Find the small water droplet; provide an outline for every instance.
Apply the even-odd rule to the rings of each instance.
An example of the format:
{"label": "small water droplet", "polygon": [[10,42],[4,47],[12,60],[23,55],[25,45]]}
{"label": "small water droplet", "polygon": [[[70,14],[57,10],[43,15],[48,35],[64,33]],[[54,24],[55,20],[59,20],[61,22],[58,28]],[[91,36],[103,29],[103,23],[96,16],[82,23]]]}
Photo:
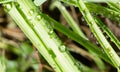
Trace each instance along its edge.
{"label": "small water droplet", "polygon": [[94,23],[92,20],[91,22],[92,26]]}
{"label": "small water droplet", "polygon": [[54,33],[53,29],[48,32],[48,33],[51,39],[52,37],[53,39]]}
{"label": "small water droplet", "polygon": [[61,52],[65,52],[67,50],[65,45],[61,45],[59,48],[59,49]]}
{"label": "small water droplet", "polygon": [[93,33],[91,33],[90,36],[92,39],[94,37]]}
{"label": "small water droplet", "polygon": [[39,15],[37,15],[36,18],[38,21],[41,20],[41,16]]}
{"label": "small water droplet", "polygon": [[34,9],[30,9],[30,11],[28,11],[28,15],[31,16],[33,15],[34,11]]}
{"label": "small water droplet", "polygon": [[99,45],[99,43],[100,42],[96,41],[96,44]]}
{"label": "small water droplet", "polygon": [[107,51],[110,52],[112,50],[109,48],[107,48]]}
{"label": "small water droplet", "polygon": [[51,35],[54,33],[53,29],[52,31],[51,29],[48,34]]}
{"label": "small water droplet", "polygon": [[75,62],[74,65],[75,65],[81,70],[82,70],[82,66],[81,66],[80,62]]}
{"label": "small water droplet", "polygon": [[8,11],[12,8],[12,4],[6,4],[6,6],[5,6]]}
{"label": "small water droplet", "polygon": [[120,15],[117,16],[120,17]]}
{"label": "small water droplet", "polygon": [[110,37],[106,35],[105,37],[108,39]]}
{"label": "small water droplet", "polygon": [[113,57],[113,53],[109,52],[109,54],[112,58]]}
{"label": "small water droplet", "polygon": [[111,12],[109,13],[113,15],[114,13],[115,12]]}

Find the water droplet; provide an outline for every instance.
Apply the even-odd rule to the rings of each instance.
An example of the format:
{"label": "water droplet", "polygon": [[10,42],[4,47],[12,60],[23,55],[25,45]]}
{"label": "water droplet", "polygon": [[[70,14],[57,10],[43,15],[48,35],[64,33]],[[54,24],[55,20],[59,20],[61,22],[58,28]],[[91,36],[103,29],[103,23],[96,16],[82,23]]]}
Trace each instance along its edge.
{"label": "water droplet", "polygon": [[117,16],[120,17],[120,15]]}
{"label": "water droplet", "polygon": [[112,58],[113,57],[113,53],[109,52],[109,54]]}
{"label": "water droplet", "polygon": [[96,44],[99,45],[99,43],[100,42],[96,41]]}
{"label": "water droplet", "polygon": [[59,49],[61,52],[65,52],[67,50],[65,45],[61,45],[59,48]]}
{"label": "water droplet", "polygon": [[113,15],[114,13],[115,12],[111,12],[109,13]]}
{"label": "water droplet", "polygon": [[91,33],[90,36],[92,39],[94,37],[93,33]]}
{"label": "water droplet", "polygon": [[41,20],[41,16],[39,15],[37,15],[36,18],[38,21]]}
{"label": "water droplet", "polygon": [[52,37],[53,39],[54,33],[53,29],[48,32],[48,33],[51,39]]}
{"label": "water droplet", "polygon": [[107,48],[107,51],[110,52],[112,50],[109,48]]}
{"label": "water droplet", "polygon": [[52,31],[51,29],[48,34],[51,35],[54,33],[53,29]]}
{"label": "water droplet", "polygon": [[82,66],[81,66],[80,62],[75,62],[74,65],[75,65],[81,70],[82,70]]}
{"label": "water droplet", "polygon": [[28,11],[28,15],[31,16],[33,15],[34,11],[34,9],[30,9],[30,11]]}
{"label": "water droplet", "polygon": [[106,35],[105,37],[108,39],[110,37]]}
{"label": "water droplet", "polygon": [[91,21],[91,25],[95,24],[93,23],[95,22]]}
{"label": "water droplet", "polygon": [[8,10],[8,11],[12,8],[12,4],[6,4],[5,8],[6,6],[6,10]]}

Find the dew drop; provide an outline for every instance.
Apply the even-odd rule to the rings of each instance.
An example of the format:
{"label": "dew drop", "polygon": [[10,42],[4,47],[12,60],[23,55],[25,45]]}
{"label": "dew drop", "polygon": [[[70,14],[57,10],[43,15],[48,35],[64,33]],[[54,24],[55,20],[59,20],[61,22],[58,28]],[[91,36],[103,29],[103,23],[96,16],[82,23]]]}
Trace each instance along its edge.
{"label": "dew drop", "polygon": [[94,37],[93,33],[91,33],[90,36],[92,39]]}
{"label": "dew drop", "polygon": [[30,11],[28,11],[28,15],[31,16],[33,15],[34,11],[34,9],[30,9]]}
{"label": "dew drop", "polygon": [[105,37],[108,39],[110,37],[106,35]]}
{"label": "dew drop", "polygon": [[112,58],[113,57],[113,53],[109,52],[109,54]]}
{"label": "dew drop", "polygon": [[48,34],[51,35],[54,33],[53,29],[52,31],[51,29]]}
{"label": "dew drop", "polygon": [[8,9],[9,11],[12,7],[12,4],[6,4],[7,11]]}
{"label": "dew drop", "polygon": [[112,50],[109,48],[107,48],[107,51],[110,52]]}
{"label": "dew drop", "polygon": [[48,32],[48,33],[51,39],[52,37],[53,39],[54,33],[53,29]]}
{"label": "dew drop", "polygon": [[117,16],[120,17],[120,15]]}
{"label": "dew drop", "polygon": [[37,15],[36,18],[38,21],[41,20],[41,16],[39,15]]}
{"label": "dew drop", "polygon": [[113,15],[114,13],[115,12],[111,12],[109,13]]}
{"label": "dew drop", "polygon": [[61,45],[59,48],[59,49],[61,52],[65,52],[67,50],[65,45]]}
{"label": "dew drop", "polygon": [[82,67],[79,62],[75,62],[74,65],[76,65],[81,71],[82,69]]}
{"label": "dew drop", "polygon": [[96,41],[96,44],[99,45],[99,43],[100,42]]}

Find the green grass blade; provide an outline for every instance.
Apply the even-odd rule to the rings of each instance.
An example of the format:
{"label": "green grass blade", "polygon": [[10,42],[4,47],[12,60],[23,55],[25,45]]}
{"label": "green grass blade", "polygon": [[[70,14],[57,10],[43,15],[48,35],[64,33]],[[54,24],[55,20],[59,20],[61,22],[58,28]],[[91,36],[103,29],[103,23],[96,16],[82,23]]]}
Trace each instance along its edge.
{"label": "green grass blade", "polygon": [[[70,38],[83,46],[89,51],[91,51],[97,54],[100,58],[104,59],[104,60],[112,65],[111,62],[104,52],[101,51],[103,50],[101,50],[96,46],[89,41],[83,38],[74,32],[70,30],[63,25],[53,19],[46,15],[43,16],[47,19],[47,20],[52,21],[53,26],[54,28],[62,33]],[[114,65],[113,64],[113,66],[114,66]]]}
{"label": "green grass blade", "polygon": [[89,26],[93,33],[97,39],[98,41],[101,45],[108,56],[112,62],[115,66],[117,68],[119,68],[120,64],[120,58],[119,57],[111,46],[106,39],[97,25],[94,19],[90,13],[86,6],[82,0],[78,0],[78,5],[79,9],[83,15]]}
{"label": "green grass blade", "polygon": [[106,25],[101,22],[103,21],[101,21],[97,18],[95,17],[97,23],[103,30],[110,38],[113,43],[118,47],[119,50],[120,48],[120,42],[109,29]]}
{"label": "green grass blade", "polygon": [[60,2],[56,1],[52,4],[52,7],[57,7],[64,17],[74,32],[77,33],[82,37],[86,39],[87,39],[84,34],[81,30],[78,25],[73,19],[66,9]]}
{"label": "green grass blade", "polygon": [[17,0],[18,4],[16,3],[14,3],[4,4],[4,6],[6,10],[15,21],[18,25],[23,31],[26,35],[36,47],[39,51],[44,57],[48,62],[54,69],[57,72],[69,72],[67,71],[71,72],[75,71],[76,72],[81,72],[76,63],[75,60],[74,60],[66,49],[66,48],[62,43],[55,33],[54,32],[52,28],[49,24],[50,23],[46,21],[43,16],[42,13],[38,13],[38,11],[36,7],[31,0]]}
{"label": "green grass blade", "polygon": [[120,18],[119,20],[120,14],[120,13],[116,11],[106,7],[101,6],[101,5],[90,3],[86,3],[87,8],[92,12],[93,12],[97,14],[99,14],[103,16],[111,19],[116,21],[120,23]]}

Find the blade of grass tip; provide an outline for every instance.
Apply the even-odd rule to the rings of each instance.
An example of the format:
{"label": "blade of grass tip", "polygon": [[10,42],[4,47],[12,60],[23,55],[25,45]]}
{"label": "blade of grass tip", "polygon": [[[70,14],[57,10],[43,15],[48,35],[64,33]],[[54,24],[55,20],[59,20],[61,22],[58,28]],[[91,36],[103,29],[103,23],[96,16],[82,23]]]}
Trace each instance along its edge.
{"label": "blade of grass tip", "polygon": [[101,51],[103,50],[100,50],[97,46],[92,44],[92,43],[85,39],[80,36],[72,31],[68,29],[63,25],[53,19],[46,15],[43,16],[48,20],[52,22],[54,28],[62,33],[70,38],[83,46],[89,51],[89,50],[95,53],[101,58],[105,60],[107,62],[114,66],[104,52]]}
{"label": "blade of grass tip", "polygon": [[74,32],[78,34],[82,37],[86,39],[87,39],[84,34],[81,30],[78,25],[73,19],[64,6],[58,1],[54,1],[52,5],[52,7],[57,7],[64,17]]}
{"label": "blade of grass tip", "polygon": [[103,23],[101,20],[96,17],[95,16],[95,20],[98,25],[102,28],[105,33],[106,31],[106,33],[110,38],[111,40],[118,48],[120,51],[120,42],[116,37],[115,35],[114,37],[114,35],[106,25],[104,24]]}
{"label": "blade of grass tip", "polygon": [[79,2],[77,2],[79,10],[80,10],[83,16],[87,22],[90,28],[95,36],[102,47],[108,56],[109,58],[118,70],[120,66],[120,58],[119,57],[109,43],[106,39],[97,25],[95,21],[89,11],[86,6],[82,0],[76,0]]}

